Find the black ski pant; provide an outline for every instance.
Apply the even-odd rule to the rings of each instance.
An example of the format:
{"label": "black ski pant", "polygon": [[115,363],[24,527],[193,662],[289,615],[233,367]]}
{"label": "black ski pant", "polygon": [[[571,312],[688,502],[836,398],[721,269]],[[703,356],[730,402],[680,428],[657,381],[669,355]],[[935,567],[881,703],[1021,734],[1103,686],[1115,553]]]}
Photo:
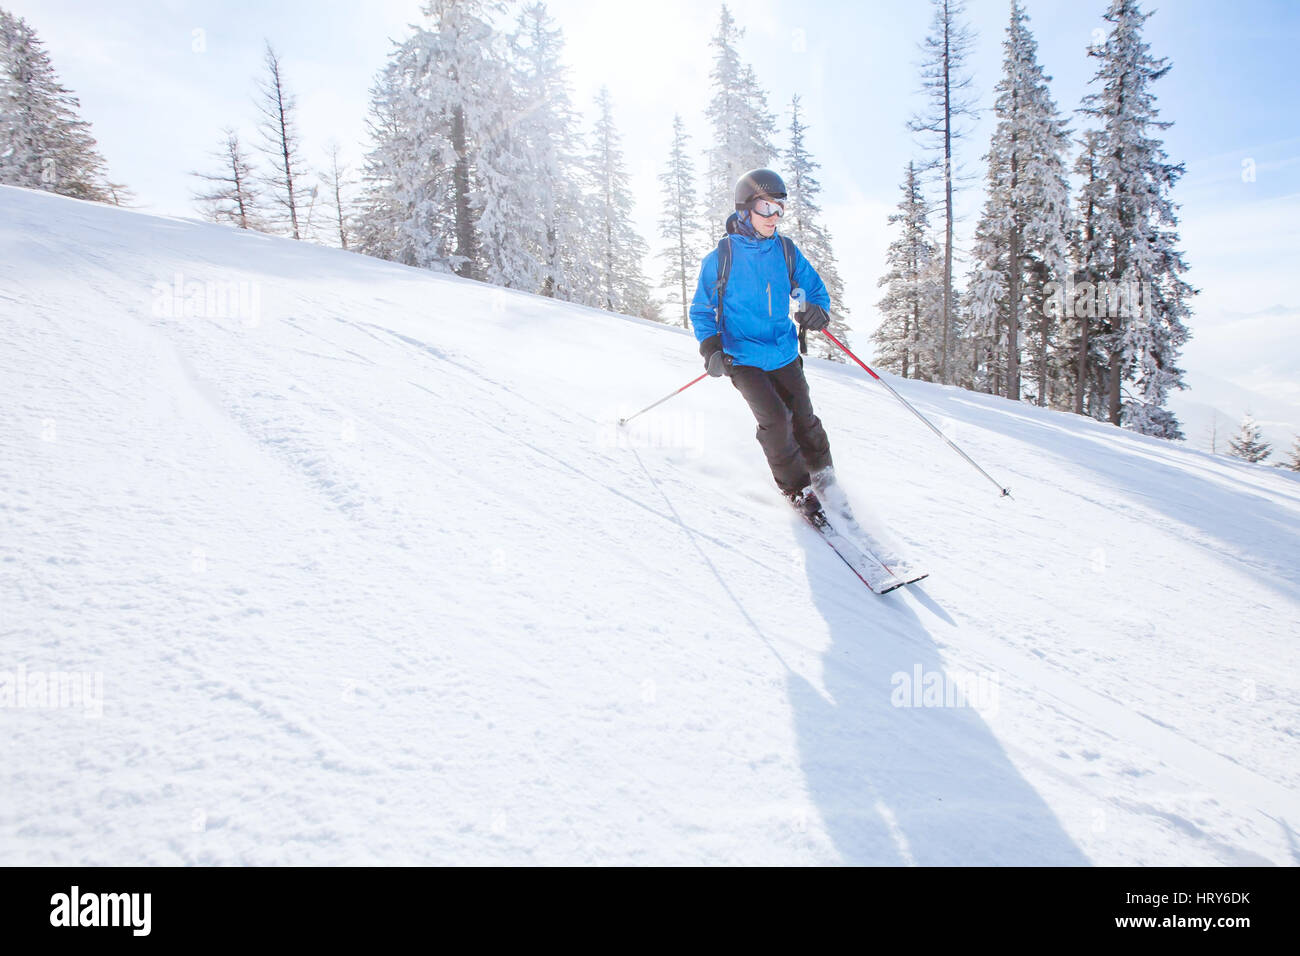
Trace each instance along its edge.
{"label": "black ski pant", "polygon": [[777,485],[786,494],[795,494],[809,484],[809,472],[831,465],[829,442],[821,422],[814,413],[801,357],[783,367],[769,372],[754,366],[734,365],[731,371],[732,384],[741,392],[758,422],[756,436],[765,454]]}

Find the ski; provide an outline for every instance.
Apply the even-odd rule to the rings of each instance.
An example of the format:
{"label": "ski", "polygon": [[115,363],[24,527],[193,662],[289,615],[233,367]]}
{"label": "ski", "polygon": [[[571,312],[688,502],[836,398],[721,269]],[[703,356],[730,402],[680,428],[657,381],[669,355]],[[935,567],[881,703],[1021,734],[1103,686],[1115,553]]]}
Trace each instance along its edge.
{"label": "ski", "polygon": [[799,512],[832,549],[874,593],[884,594],[903,586],[908,582],[895,574],[875,557],[845,536],[839,533],[829,521],[824,510],[820,509],[810,515]]}
{"label": "ski", "polygon": [[851,533],[863,543],[864,548],[884,566],[907,584],[914,583],[928,577],[929,572],[919,567],[900,555],[884,546],[866,530],[857,525],[856,521],[849,515],[847,521],[851,528]]}
{"label": "ski", "polygon": [[929,573],[884,544],[868,531],[859,525],[845,495],[833,476],[824,472],[814,476],[813,486],[833,526],[838,523],[841,533],[855,541],[860,548],[906,584],[914,583],[928,577]]}

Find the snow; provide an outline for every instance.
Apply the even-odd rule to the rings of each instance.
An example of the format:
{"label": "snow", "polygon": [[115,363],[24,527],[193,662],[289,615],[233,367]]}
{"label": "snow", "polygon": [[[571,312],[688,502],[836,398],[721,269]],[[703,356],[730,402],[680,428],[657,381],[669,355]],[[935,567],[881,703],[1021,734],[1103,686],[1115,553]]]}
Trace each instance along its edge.
{"label": "snow", "polygon": [[[689,333],[329,249],[4,187],[0,207],[0,864],[1267,864],[1298,862],[1300,486],[1297,476],[984,395],[909,381],[889,381],[1015,494],[1007,501],[858,369],[810,360],[808,374],[846,491],[931,569],[928,580],[883,597],[872,595],[785,505],[767,475],[748,410],[726,381],[705,380],[621,430],[615,422],[700,374]],[[21,672],[101,675],[103,702],[44,706],[14,694]],[[176,317],[158,314],[178,281],[245,284],[245,309]],[[934,705],[963,680],[975,693],[946,707]]]}

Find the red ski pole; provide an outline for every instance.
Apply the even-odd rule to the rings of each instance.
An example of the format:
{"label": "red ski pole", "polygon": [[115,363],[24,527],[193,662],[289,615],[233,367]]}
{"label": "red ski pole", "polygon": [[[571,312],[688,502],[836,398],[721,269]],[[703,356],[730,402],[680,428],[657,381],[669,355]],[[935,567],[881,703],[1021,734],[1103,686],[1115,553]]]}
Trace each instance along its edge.
{"label": "red ski pole", "polygon": [[635,414],[619,420],[619,426],[625,425],[631,420],[661,404],[671,398],[708,376],[707,371],[695,379],[675,391],[653,403]]}
{"label": "red ski pole", "polygon": [[1009,490],[994,479],[968,455],[948,438],[921,413],[873,370],[863,362],[845,345],[827,329],[822,329],[823,333],[874,379],[883,386],[950,447],[999,489],[1002,496],[1011,497]]}

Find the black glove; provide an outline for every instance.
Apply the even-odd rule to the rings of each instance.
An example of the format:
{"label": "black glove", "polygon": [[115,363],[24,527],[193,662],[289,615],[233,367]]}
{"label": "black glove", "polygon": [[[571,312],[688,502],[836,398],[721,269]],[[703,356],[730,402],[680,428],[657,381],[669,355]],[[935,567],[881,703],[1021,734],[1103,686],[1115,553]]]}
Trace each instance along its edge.
{"label": "black glove", "polygon": [[730,375],[733,358],[722,350],[721,334],[717,334],[706,339],[700,344],[700,351],[705,360],[706,371],[713,377],[719,377],[725,375]]}
{"label": "black glove", "polygon": [[804,310],[800,315],[800,326],[802,330],[819,331],[823,330],[829,325],[830,319],[829,313],[822,307],[813,303],[807,303]]}
{"label": "black glove", "polygon": [[733,357],[719,350],[711,354],[706,361],[706,369],[711,376],[718,377],[725,375],[730,376],[733,362]]}

